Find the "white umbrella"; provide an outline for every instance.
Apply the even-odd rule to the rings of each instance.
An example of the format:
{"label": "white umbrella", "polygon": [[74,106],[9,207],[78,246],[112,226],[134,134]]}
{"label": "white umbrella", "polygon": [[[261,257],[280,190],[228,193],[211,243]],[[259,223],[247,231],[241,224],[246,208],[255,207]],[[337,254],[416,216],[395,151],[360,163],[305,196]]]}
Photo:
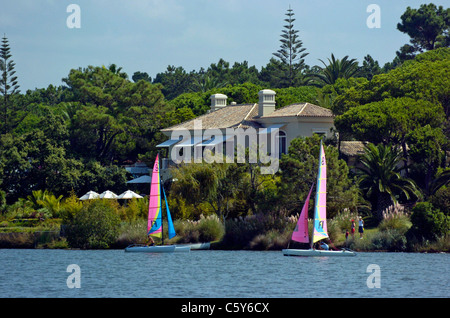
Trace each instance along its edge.
{"label": "white umbrella", "polygon": [[114,193],[108,190],[100,194],[99,198],[106,199],[117,199],[118,196]]}
{"label": "white umbrella", "polygon": [[139,198],[143,198],[143,197],[136,193],[130,190],[128,190],[118,196],[118,199],[126,199]]}
{"label": "white umbrella", "polygon": [[93,191],[90,191],[88,192],[84,195],[82,197],[81,196],[79,200],[84,200],[97,199],[99,198],[99,194]]}

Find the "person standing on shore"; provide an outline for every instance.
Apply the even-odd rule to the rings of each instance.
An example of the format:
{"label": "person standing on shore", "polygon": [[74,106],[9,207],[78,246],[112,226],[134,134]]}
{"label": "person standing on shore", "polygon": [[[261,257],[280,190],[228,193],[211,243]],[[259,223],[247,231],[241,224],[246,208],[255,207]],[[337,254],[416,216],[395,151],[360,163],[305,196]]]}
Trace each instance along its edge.
{"label": "person standing on shore", "polygon": [[359,217],[359,227],[358,231],[360,234],[360,239],[364,238],[363,237],[364,229],[364,220],[363,222],[362,217]]}
{"label": "person standing on shore", "polygon": [[352,222],[351,225],[351,233],[352,239],[354,239],[355,229],[356,224],[355,226],[355,220],[353,219],[350,221]]}

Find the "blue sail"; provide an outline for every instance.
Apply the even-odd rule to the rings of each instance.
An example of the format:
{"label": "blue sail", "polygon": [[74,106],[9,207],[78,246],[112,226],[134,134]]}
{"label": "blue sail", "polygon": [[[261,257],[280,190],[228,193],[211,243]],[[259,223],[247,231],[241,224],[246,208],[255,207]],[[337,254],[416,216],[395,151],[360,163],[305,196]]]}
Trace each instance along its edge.
{"label": "blue sail", "polygon": [[173,238],[176,235],[173,223],[168,205],[168,204],[165,192],[164,187],[162,187],[164,196],[165,204],[166,202],[166,207],[168,222],[168,235],[169,239]]}

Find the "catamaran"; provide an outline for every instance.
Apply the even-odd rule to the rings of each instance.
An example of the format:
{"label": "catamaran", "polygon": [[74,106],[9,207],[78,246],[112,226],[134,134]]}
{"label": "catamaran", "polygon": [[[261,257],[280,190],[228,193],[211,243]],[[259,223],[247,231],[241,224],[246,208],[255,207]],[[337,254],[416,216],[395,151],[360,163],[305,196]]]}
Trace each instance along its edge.
{"label": "catamaran", "polygon": [[327,168],[325,155],[322,140],[320,145],[319,166],[317,180],[314,215],[312,238],[310,243],[308,226],[308,207],[310,198],[314,184],[312,186],[308,194],[297,223],[292,235],[291,240],[302,243],[309,243],[310,245],[310,249],[283,249],[282,251],[285,256],[356,256],[355,252],[348,250],[339,250],[339,251],[320,249],[315,249],[314,244],[324,239],[328,238],[326,214],[326,170]]}
{"label": "catamaran", "polygon": [[169,239],[173,238],[176,234],[170,213],[164,188],[160,183],[159,154],[157,154],[153,168],[151,184],[150,190],[147,235],[160,238],[162,241],[162,245],[154,245],[134,244],[125,248],[125,252],[135,252],[158,253],[183,252],[190,252],[190,246],[164,245],[161,199],[161,188],[163,193],[166,205],[166,209],[168,225],[168,235]]}

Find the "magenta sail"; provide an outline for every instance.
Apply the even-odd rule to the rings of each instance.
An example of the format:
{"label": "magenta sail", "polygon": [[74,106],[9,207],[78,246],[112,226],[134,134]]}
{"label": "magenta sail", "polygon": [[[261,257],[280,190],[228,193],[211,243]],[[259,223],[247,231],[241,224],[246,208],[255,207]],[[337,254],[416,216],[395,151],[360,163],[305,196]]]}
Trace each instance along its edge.
{"label": "magenta sail", "polygon": [[159,159],[159,155],[157,155],[154,165],[153,170],[151,184],[149,202],[148,225],[147,229],[147,233],[153,236],[162,238],[162,226],[161,203],[160,182]]}
{"label": "magenta sail", "polygon": [[313,184],[308,194],[306,199],[296,226],[293,232],[291,240],[299,242],[302,243],[309,243],[308,224],[308,210],[309,202],[312,191],[314,185]]}

